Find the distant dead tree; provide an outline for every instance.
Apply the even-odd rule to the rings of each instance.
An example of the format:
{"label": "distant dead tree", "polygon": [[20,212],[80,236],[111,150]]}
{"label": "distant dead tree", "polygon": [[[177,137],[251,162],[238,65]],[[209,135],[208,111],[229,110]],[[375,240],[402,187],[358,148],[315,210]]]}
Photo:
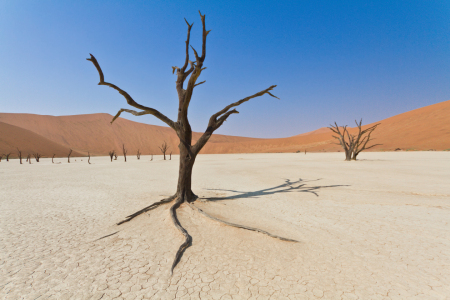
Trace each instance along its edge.
{"label": "distant dead tree", "polygon": [[164,142],[159,148],[163,154],[164,156],[164,160],[166,160],[166,153],[167,151],[170,146],[169,147],[165,141]]}
{"label": "distant dead tree", "polygon": [[114,152],[114,160],[117,160],[118,158],[117,154],[118,153]]}
{"label": "distant dead tree", "polygon": [[6,161],[9,162],[9,157],[12,153],[11,152],[6,154],[5,153],[6,159]]}
{"label": "distant dead tree", "polygon": [[22,163],[22,153],[19,149],[18,147],[17,149],[20,162],[21,165]]}
{"label": "distant dead tree", "polygon": [[42,155],[38,153],[34,153],[33,155],[37,163],[38,161],[39,163],[39,161],[42,156]]}
{"label": "distant dead tree", "polygon": [[0,154],[0,163],[1,161],[1,160],[5,154]]}
{"label": "distant dead tree", "polygon": [[[128,93],[112,83],[105,82],[103,72],[96,58],[91,54],[87,60],[91,61],[96,68],[100,78],[99,85],[105,85],[118,91],[126,100],[128,104],[140,110],[120,109],[111,122],[117,119],[123,111],[138,116],[151,114],[166,124],[175,131],[179,139],[180,158],[179,173],[177,189],[174,195],[153,204],[129,216],[118,224],[122,224],[131,220],[137,216],[150,210],[160,205],[174,201],[169,210],[171,219],[175,226],[184,236],[185,240],[176,253],[171,269],[172,272],[186,248],[191,245],[192,238],[182,226],[177,218],[176,211],[182,204],[191,205],[196,208],[192,203],[198,198],[191,189],[193,165],[198,154],[208,141],[213,133],[224,124],[231,114],[235,114],[239,112],[234,108],[252,99],[266,94],[276,98],[270,91],[276,88],[275,84],[253,95],[244,98],[225,107],[210,117],[206,130],[194,144],[192,144],[192,130],[188,118],[188,109],[193,94],[194,88],[204,83],[197,81],[205,67],[203,65],[206,54],[206,40],[209,33],[205,27],[205,15],[200,14],[202,25],[202,48],[201,57],[191,45],[195,57],[194,61],[189,60],[190,33],[193,25],[186,22],[188,26],[185,50],[185,58],[181,68],[173,66],[172,70],[177,75],[176,86],[179,103],[176,122],[172,120],[157,110],[137,103]],[[282,238],[260,230],[226,222],[208,215],[197,207],[198,212],[208,217],[231,226],[258,231],[286,241],[297,242],[293,240]],[[187,87],[183,86],[187,79]]]}
{"label": "distant dead tree", "polygon": [[125,147],[123,143],[123,153],[125,162],[126,162],[126,158],[127,150],[126,151]]}
{"label": "distant dead tree", "polygon": [[109,151],[109,155],[111,160],[111,163],[115,154],[115,151],[113,150],[114,151]]}
{"label": "distant dead tree", "polygon": [[153,159],[153,153],[151,156],[151,162]]}
{"label": "distant dead tree", "polygon": [[171,153],[170,151],[170,161],[171,159],[172,151]]}
{"label": "distant dead tree", "polygon": [[27,163],[28,161],[30,165],[31,163],[31,156],[29,153],[27,157]]}
{"label": "distant dead tree", "polygon": [[88,151],[88,164],[92,164],[90,162],[90,153]]}
{"label": "distant dead tree", "polygon": [[334,135],[332,136],[338,140],[337,144],[342,146],[345,154],[345,160],[347,161],[356,160],[357,155],[364,150],[368,149],[381,144],[377,144],[367,147],[367,143],[371,140],[370,135],[376,128],[380,123],[376,124],[369,128],[362,130],[361,126],[362,122],[362,118],[359,123],[355,119],[355,122],[358,128],[358,133],[355,135],[350,134],[348,130],[346,125],[340,128],[335,121],[334,125],[330,125],[329,129],[334,132],[337,136]]}
{"label": "distant dead tree", "polygon": [[139,148],[137,151],[137,159],[140,160],[141,153],[139,152]]}
{"label": "distant dead tree", "polygon": [[378,123],[364,130],[362,130],[362,118],[359,123],[355,120],[355,122],[358,128],[358,133],[355,140],[355,144],[352,155],[352,160],[356,160],[359,153],[363,151],[374,147],[383,144],[375,144],[368,147],[367,148],[367,143],[372,140],[371,137],[372,132],[375,130],[380,123]]}
{"label": "distant dead tree", "polygon": [[70,163],[70,157],[73,151],[71,148],[68,155],[68,163]]}
{"label": "distant dead tree", "polygon": [[53,154],[52,159],[52,163],[54,163],[54,158],[56,154]]}

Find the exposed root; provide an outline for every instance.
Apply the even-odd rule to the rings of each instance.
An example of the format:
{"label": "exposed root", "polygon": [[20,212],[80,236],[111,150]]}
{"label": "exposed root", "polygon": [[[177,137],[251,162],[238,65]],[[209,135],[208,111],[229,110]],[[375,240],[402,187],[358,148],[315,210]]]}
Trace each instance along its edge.
{"label": "exposed root", "polygon": [[119,231],[116,231],[116,232],[109,234],[95,240],[96,241],[100,240],[113,235],[117,234]]}
{"label": "exposed root", "polygon": [[163,199],[158,202],[156,202],[136,212],[126,217],[127,218],[123,220],[116,224],[119,225],[120,225],[126,222],[128,222],[134,218],[150,210],[154,209],[159,206],[163,204],[168,203],[174,200],[176,196],[177,195],[173,195],[173,196]]}
{"label": "exposed root", "polygon": [[183,203],[183,199],[181,196],[170,209],[170,215],[172,220],[174,224],[177,228],[185,237],[185,241],[179,248],[177,252],[171,268],[171,275],[173,275],[173,271],[180,259],[185,250],[191,245],[192,239],[192,238],[188,233],[181,225],[176,215],[176,209]]}
{"label": "exposed root", "polygon": [[259,232],[267,235],[271,237],[279,239],[284,241],[295,242],[299,242],[299,241],[282,237],[275,235],[263,230],[256,228],[246,226],[232,223],[219,219],[208,214],[201,209],[191,203],[187,203],[191,206],[190,207],[194,208],[200,212],[200,213],[209,218],[214,220],[225,224],[230,226],[239,228],[247,230]]}

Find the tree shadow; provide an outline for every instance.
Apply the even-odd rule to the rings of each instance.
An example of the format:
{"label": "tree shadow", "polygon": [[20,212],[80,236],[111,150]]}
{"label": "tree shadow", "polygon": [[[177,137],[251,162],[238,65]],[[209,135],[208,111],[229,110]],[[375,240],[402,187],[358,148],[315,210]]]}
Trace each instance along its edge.
{"label": "tree shadow", "polygon": [[200,200],[207,201],[220,201],[233,200],[247,198],[258,198],[263,196],[276,194],[281,193],[287,193],[296,192],[309,193],[313,194],[317,197],[319,196],[317,192],[322,189],[327,188],[341,187],[350,185],[333,185],[321,186],[317,185],[313,186],[308,186],[308,182],[315,182],[321,180],[321,178],[313,180],[308,180],[306,181],[300,178],[300,179],[296,181],[292,181],[289,179],[285,179],[285,183],[279,185],[274,187],[249,192],[233,190],[221,189],[207,189],[205,190],[218,191],[223,191],[237,193],[237,195],[228,196],[224,197],[205,197]]}

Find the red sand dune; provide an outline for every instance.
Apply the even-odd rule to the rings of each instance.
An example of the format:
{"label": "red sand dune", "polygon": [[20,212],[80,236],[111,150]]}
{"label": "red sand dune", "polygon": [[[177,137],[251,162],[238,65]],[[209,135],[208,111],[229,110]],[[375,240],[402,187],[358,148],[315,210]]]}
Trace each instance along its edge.
{"label": "red sand dune", "polygon": [[[0,154],[12,153],[10,158],[17,158],[18,154],[17,147],[22,153],[22,157],[26,158],[28,154],[32,155],[36,153],[42,154],[45,157],[52,157],[54,153],[58,157],[63,157],[68,155],[69,149],[39,135],[30,131],[16,126],[0,122]],[[82,156],[77,151],[72,152],[72,156]]]}
{"label": "red sand dune", "polygon": [[[170,146],[169,152],[178,153],[178,138],[171,128],[139,123],[120,118],[111,125],[112,116],[108,114],[97,114],[66,116],[52,116],[24,114],[0,113],[0,122],[16,126],[15,133],[9,135],[7,126],[0,126],[0,152],[8,151],[5,147],[14,148],[28,139],[30,151],[38,140],[42,143],[46,143],[48,153],[70,148],[85,155],[89,150],[92,155],[106,155],[109,151],[114,149],[120,154],[123,142],[128,150],[128,155],[134,155],[138,148],[143,154],[161,154],[158,148],[165,140]],[[391,151],[397,148],[420,150],[441,150],[450,149],[450,100],[418,109],[380,121],[380,125],[373,133],[374,142],[384,144],[370,149],[376,151]],[[213,135],[201,153],[241,153],[274,152],[319,151],[340,151],[340,146],[334,144],[331,132],[326,127],[314,131],[287,138],[269,139],[262,139],[220,135]],[[193,133],[194,140],[199,139],[200,133]],[[351,128],[349,132],[354,132],[357,128]],[[372,125],[368,124],[362,128]],[[25,130],[20,131],[18,127]]]}

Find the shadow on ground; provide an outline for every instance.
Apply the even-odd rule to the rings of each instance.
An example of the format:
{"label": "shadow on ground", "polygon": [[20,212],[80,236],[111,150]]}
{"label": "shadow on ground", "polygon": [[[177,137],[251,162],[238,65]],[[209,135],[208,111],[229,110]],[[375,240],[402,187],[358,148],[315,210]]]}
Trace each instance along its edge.
{"label": "shadow on ground", "polygon": [[206,189],[212,191],[223,191],[237,193],[237,195],[235,195],[224,197],[216,197],[202,198],[202,200],[207,201],[220,201],[233,200],[245,198],[258,198],[263,196],[276,194],[281,193],[301,192],[306,193],[311,193],[318,197],[318,191],[322,189],[329,188],[349,186],[350,185],[333,185],[321,186],[317,185],[311,186],[307,183],[314,182],[318,181],[322,179],[308,180],[304,180],[300,178],[296,181],[292,181],[289,179],[285,179],[285,183],[274,187],[253,191],[248,192],[244,191],[231,190],[221,189]]}

